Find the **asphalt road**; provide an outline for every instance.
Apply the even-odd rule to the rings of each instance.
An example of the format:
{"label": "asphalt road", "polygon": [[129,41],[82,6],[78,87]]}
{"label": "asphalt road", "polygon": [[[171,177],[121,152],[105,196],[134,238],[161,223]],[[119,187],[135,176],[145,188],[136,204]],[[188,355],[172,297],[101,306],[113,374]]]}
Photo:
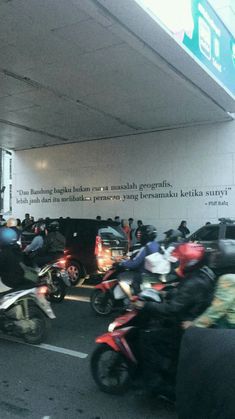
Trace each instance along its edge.
{"label": "asphalt road", "polygon": [[77,289],[72,292],[77,300],[67,300],[60,304],[53,306],[56,316],[52,323],[46,342],[39,347],[17,342],[13,340],[8,340],[4,337],[0,337],[0,363],[1,367],[0,380],[0,419],[28,418],[33,419],[154,419],[177,419],[174,408],[161,400],[150,400],[136,395],[135,391],[128,391],[124,396],[110,396],[99,391],[92,379],[89,367],[90,357],[95,345],[94,341],[96,336],[107,330],[107,326],[115,315],[107,319],[96,317],[92,312],[87,302],[78,300],[88,294],[86,290]]}

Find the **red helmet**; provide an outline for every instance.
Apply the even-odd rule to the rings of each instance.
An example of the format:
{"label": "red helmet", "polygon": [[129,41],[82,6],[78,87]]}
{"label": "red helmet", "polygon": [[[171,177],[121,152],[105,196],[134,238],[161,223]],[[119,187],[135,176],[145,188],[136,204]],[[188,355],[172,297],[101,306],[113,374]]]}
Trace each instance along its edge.
{"label": "red helmet", "polygon": [[205,249],[202,245],[195,243],[184,243],[180,245],[172,252],[171,256],[174,256],[179,262],[178,275],[183,276],[188,272],[197,268],[200,263],[204,258],[205,254]]}

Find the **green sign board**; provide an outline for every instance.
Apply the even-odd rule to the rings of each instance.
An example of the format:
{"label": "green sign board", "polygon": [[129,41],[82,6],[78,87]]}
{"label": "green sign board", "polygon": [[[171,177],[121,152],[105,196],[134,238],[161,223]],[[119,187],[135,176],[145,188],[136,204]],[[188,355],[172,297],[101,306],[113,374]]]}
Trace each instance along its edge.
{"label": "green sign board", "polygon": [[175,1],[169,0],[136,0],[138,4],[156,20],[160,22],[170,33],[179,44],[185,47],[185,49],[201,63],[205,69],[211,73],[220,84],[231,94],[235,97],[235,40],[231,34],[217,15],[214,10],[206,0],[179,0]]}

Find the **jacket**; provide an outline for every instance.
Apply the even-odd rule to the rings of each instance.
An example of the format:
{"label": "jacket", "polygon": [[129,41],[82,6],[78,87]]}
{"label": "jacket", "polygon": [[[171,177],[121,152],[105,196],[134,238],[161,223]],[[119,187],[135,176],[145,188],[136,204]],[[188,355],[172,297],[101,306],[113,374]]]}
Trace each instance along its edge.
{"label": "jacket", "polygon": [[56,232],[51,232],[46,236],[44,240],[44,244],[42,248],[42,251],[45,253],[53,253],[62,252],[64,251],[66,239],[65,238],[59,231],[54,231]]}
{"label": "jacket", "polygon": [[0,274],[2,281],[5,285],[9,287],[14,288],[18,287],[23,281],[24,277],[24,271],[20,264],[23,260],[21,249],[18,245],[13,245],[11,246],[7,246],[3,248],[0,252]]}
{"label": "jacket", "polygon": [[172,294],[169,301],[161,303],[147,302],[144,306],[143,310],[149,314],[157,316],[162,315],[180,322],[187,320],[193,320],[198,316],[209,306],[212,301],[215,281],[215,274],[207,267],[203,267],[188,274],[185,278],[181,278],[179,284]]}
{"label": "jacket", "polygon": [[210,306],[199,317],[194,320],[193,325],[199,327],[205,328],[206,327],[210,327],[214,325],[218,327],[222,327],[235,328],[235,274],[227,274],[218,278],[216,286],[213,300]]}
{"label": "jacket", "polygon": [[133,270],[137,270],[141,272],[147,272],[144,267],[145,261],[145,257],[150,254],[158,252],[160,247],[159,246],[158,242],[154,241],[147,243],[147,245],[141,248],[135,257],[132,259],[127,260],[120,263],[120,266],[123,268]]}

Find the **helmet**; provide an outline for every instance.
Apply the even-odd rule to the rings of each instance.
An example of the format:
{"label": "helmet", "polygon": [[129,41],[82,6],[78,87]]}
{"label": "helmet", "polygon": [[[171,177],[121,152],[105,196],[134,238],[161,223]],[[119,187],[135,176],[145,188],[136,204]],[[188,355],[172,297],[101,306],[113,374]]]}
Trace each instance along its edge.
{"label": "helmet", "polygon": [[9,227],[17,227],[17,220],[14,218],[9,218],[7,221],[6,226]]}
{"label": "helmet", "polygon": [[157,232],[156,228],[152,225],[145,225],[140,228],[140,243],[143,245],[147,244],[150,241],[154,241],[157,236]]}
{"label": "helmet", "polygon": [[17,243],[18,237],[16,232],[14,229],[6,227],[1,227],[0,230],[0,247],[2,247],[15,244]]}
{"label": "helmet", "polygon": [[179,230],[178,230],[171,229],[165,232],[164,231],[165,237],[165,242],[168,244],[175,242],[179,242],[182,237],[183,236],[181,231]]}
{"label": "helmet", "polygon": [[35,224],[34,229],[34,233],[38,235],[44,233],[46,228],[46,226],[44,222],[40,223]]}
{"label": "helmet", "polygon": [[52,222],[49,224],[48,224],[47,228],[48,232],[52,232],[60,230],[59,229],[59,223],[58,221],[54,221]]}
{"label": "helmet", "polygon": [[186,273],[196,269],[203,265],[205,254],[205,249],[202,245],[195,243],[185,243],[181,244],[173,251],[171,255],[176,258],[179,262],[178,274],[183,277]]}

